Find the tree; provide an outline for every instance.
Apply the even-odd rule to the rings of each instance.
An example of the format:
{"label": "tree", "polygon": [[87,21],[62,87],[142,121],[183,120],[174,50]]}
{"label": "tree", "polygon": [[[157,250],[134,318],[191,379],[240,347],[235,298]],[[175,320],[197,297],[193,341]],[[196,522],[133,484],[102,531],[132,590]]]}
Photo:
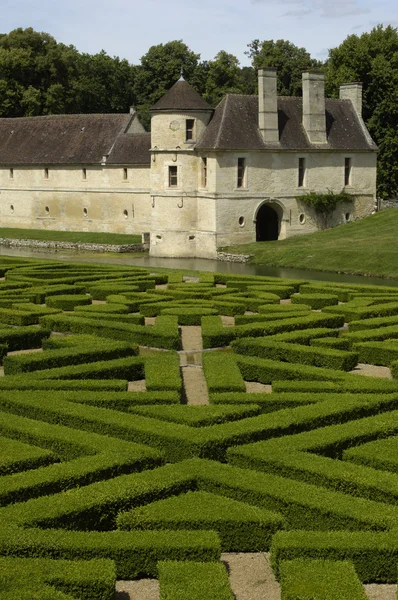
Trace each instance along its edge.
{"label": "tree", "polygon": [[252,60],[253,67],[274,67],[277,69],[278,87],[278,94],[284,96],[294,96],[301,95],[302,83],[302,72],[309,69],[322,67],[322,63],[312,58],[305,48],[300,48],[286,40],[266,40],[261,42],[257,39],[251,42],[248,46],[249,50],[245,52]]}
{"label": "tree", "polygon": [[204,96],[207,101],[214,106],[228,93],[243,93],[242,86],[241,71],[238,59],[233,55],[221,50],[209,64],[206,84],[206,88]]}
{"label": "tree", "polygon": [[150,107],[155,104],[178,79],[182,69],[185,80],[193,84],[198,83],[196,76],[200,55],[193,53],[181,39],[163,44],[152,46],[141,59],[141,64],[133,69],[134,79],[133,90],[141,120],[145,126],[149,126],[150,120]]}
{"label": "tree", "polygon": [[49,34],[36,32],[32,28],[24,29],[20,28],[0,36],[0,116],[10,117],[65,113],[114,112],[126,112],[133,100],[132,87],[132,69],[128,62],[117,57],[112,58],[103,51],[95,55],[81,54],[73,47],[59,43]]}
{"label": "tree", "polygon": [[337,97],[340,83],[360,80],[363,84],[363,116],[373,138],[379,147],[379,154],[377,184],[378,196],[385,197],[398,195],[398,30],[390,26],[384,27],[379,25],[370,31],[359,36],[353,35],[348,36],[340,46],[330,50],[326,66],[326,89],[328,94]]}

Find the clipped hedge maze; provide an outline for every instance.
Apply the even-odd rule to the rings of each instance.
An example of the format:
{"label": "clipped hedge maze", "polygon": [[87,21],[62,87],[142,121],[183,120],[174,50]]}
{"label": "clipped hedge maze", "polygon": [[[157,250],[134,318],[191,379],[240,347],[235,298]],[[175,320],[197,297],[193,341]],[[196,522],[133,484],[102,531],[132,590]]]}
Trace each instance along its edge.
{"label": "clipped hedge maze", "polygon": [[[398,556],[398,288],[202,273],[196,282],[179,272],[159,273],[136,267],[73,264],[1,257],[0,277],[0,353],[4,374],[0,379],[0,581],[4,598],[113,599],[115,579],[159,578],[162,599],[176,600],[231,600],[233,596],[220,552],[270,552],[273,568],[281,584],[282,598],[364,598],[362,582],[397,582]],[[183,352],[181,327],[201,327],[203,350],[200,358],[211,404],[187,406],[178,352]],[[391,379],[358,375],[358,362],[380,367]],[[258,383],[256,391],[248,391],[250,382]]]}

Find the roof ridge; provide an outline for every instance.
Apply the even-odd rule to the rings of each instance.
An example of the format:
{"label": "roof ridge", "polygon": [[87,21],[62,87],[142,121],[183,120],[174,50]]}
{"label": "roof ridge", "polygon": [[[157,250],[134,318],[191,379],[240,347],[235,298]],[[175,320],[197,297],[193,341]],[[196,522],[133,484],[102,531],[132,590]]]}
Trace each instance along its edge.
{"label": "roof ridge", "polygon": [[229,95],[227,94],[224,99],[224,106],[223,106],[221,118],[217,134],[216,140],[215,147],[217,147],[221,136],[221,132],[224,124],[226,112],[227,102],[228,104]]}

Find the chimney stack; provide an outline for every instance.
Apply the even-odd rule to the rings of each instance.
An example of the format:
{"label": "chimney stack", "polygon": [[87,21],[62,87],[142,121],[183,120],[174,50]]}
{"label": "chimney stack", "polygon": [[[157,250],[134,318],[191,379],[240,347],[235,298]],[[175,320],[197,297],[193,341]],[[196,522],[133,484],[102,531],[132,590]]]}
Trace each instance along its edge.
{"label": "chimney stack", "polygon": [[354,83],[346,83],[340,85],[339,98],[351,100],[354,109],[359,116],[362,116],[362,83],[356,82]]}
{"label": "chimney stack", "polygon": [[279,137],[277,103],[277,77],[275,68],[266,67],[258,69],[258,82],[259,128],[265,143],[279,143]]}
{"label": "chimney stack", "polygon": [[309,139],[310,143],[319,144],[327,144],[326,129],[325,101],[324,90],[324,73],[312,70],[303,72],[302,77],[303,107],[303,125]]}

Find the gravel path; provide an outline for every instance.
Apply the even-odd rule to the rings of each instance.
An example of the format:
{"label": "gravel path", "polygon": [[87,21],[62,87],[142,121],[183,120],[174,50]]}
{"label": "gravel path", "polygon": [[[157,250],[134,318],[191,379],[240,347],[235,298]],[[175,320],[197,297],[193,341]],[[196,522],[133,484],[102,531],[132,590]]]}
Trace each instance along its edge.
{"label": "gravel path", "polygon": [[370,600],[397,600],[397,585],[381,584],[366,584],[364,586],[365,592]]}
{"label": "gravel path", "polygon": [[392,376],[390,368],[381,366],[369,365],[371,364],[358,363],[354,370],[350,371],[351,374],[356,374],[365,376],[369,376],[390,379],[392,379]]}
{"label": "gravel path", "polygon": [[280,587],[273,574],[270,564],[269,553],[226,553],[221,555],[222,560],[227,566],[231,588],[236,600],[280,600]]}
{"label": "gravel path", "polygon": [[141,579],[143,580],[129,581],[125,581],[121,580],[116,582],[116,589],[115,600],[159,600],[160,596],[158,581],[153,579]]}

